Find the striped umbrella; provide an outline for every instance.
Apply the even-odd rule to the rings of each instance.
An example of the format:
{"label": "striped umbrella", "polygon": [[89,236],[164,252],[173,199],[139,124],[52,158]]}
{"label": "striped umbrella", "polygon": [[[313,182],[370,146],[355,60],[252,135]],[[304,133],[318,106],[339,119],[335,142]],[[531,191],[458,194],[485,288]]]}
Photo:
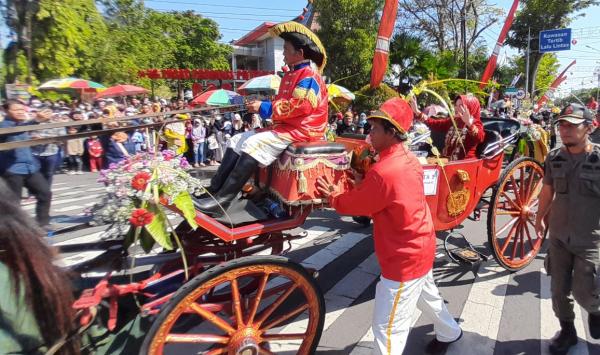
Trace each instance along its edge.
{"label": "striped umbrella", "polygon": [[212,106],[225,106],[233,104],[243,104],[243,97],[239,94],[235,92],[227,90],[221,89],[217,90],[210,90],[203,93],[193,99],[188,105],[193,106],[198,105],[203,106],[207,105]]}
{"label": "striped umbrella", "polygon": [[271,95],[277,94],[281,82],[281,78],[279,76],[272,74],[269,75],[261,76],[250,79],[240,86],[237,91],[243,95],[247,95],[253,93],[257,93],[266,92]]}
{"label": "striped umbrella", "polygon": [[125,96],[145,94],[149,92],[148,90],[144,88],[131,85],[123,84],[125,85],[117,85],[109,88],[96,95],[96,99],[100,98],[109,97],[114,97]]}
{"label": "striped umbrella", "polygon": [[76,78],[68,77],[70,78],[57,79],[51,80],[39,86],[37,90],[71,90],[69,89],[84,91],[101,91],[107,88],[103,85],[93,81]]}

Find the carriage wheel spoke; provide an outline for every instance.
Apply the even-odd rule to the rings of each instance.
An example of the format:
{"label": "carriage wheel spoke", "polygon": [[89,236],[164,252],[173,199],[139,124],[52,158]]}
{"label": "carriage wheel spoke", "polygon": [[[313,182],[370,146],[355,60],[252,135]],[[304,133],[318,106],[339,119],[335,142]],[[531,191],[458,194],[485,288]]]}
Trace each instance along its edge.
{"label": "carriage wheel spoke", "polygon": [[500,229],[496,231],[496,235],[498,235],[498,236],[502,234],[509,228],[515,224],[519,219],[519,217],[515,217],[513,218],[501,228]]}
{"label": "carriage wheel spoke", "polygon": [[496,212],[496,215],[520,215],[520,213],[519,211],[511,210],[507,210],[503,211],[500,211]]}
{"label": "carriage wheel spoke", "polygon": [[306,335],[306,333],[290,333],[288,334],[265,334],[261,337],[266,341],[285,340],[299,340],[303,339]]}
{"label": "carriage wheel spoke", "polygon": [[256,323],[259,327],[274,311],[276,309],[282,304],[297,287],[299,285],[295,284],[292,287],[287,290],[274,301],[267,309],[262,312],[260,318],[256,322]]}
{"label": "carriage wheel spoke", "polygon": [[294,310],[283,315],[277,318],[270,322],[261,329],[266,330],[267,330],[272,328],[293,317],[301,313],[305,310],[308,309],[309,305],[305,303],[305,305],[299,307]]}
{"label": "carriage wheel spoke", "polygon": [[523,166],[522,165],[519,169],[520,173],[519,180],[519,194],[522,198],[521,203],[525,202],[525,192],[526,184],[525,171],[525,167]]}
{"label": "carriage wheel spoke", "polygon": [[226,344],[230,341],[228,337],[220,336],[212,334],[175,334],[171,333],[166,336],[166,343],[194,343],[198,344],[205,343],[213,343]]}
{"label": "carriage wheel spoke", "polygon": [[523,228],[526,228],[526,226],[522,224],[521,223],[520,230],[520,243],[521,255],[521,259],[523,259],[525,258],[524,247],[524,235]]}
{"label": "carriage wheel spoke", "polygon": [[518,226],[519,226],[520,222],[519,222],[514,226],[517,226],[515,230],[516,230],[514,239],[513,240],[513,244],[511,256],[511,259],[514,260],[516,256],[517,246],[519,244],[520,230]]}
{"label": "carriage wheel spoke", "polygon": [[[526,222],[530,224],[534,229],[535,231],[535,225],[533,221],[529,219],[527,219]],[[537,232],[535,235],[537,239]]]}
{"label": "carriage wheel spoke", "polygon": [[246,324],[252,324],[260,303],[262,299],[263,295],[269,276],[269,274],[265,274],[261,279],[255,298],[249,313],[248,319]]}
{"label": "carriage wheel spoke", "polygon": [[516,201],[518,201],[522,206],[523,200],[522,202],[521,196],[519,192],[520,187],[517,185],[513,175],[511,175],[510,178],[512,190],[514,192]]}
{"label": "carriage wheel spoke", "polygon": [[212,323],[216,326],[229,334],[231,334],[235,332],[234,328],[224,320],[213,313],[207,310],[206,310],[196,303],[192,303],[190,306],[194,311],[207,320]]}
{"label": "carriage wheel spoke", "polygon": [[[531,204],[532,201],[531,201],[535,196],[539,194],[539,190],[540,190],[544,180],[540,179],[535,183],[535,185],[531,191],[526,202],[527,202],[527,205]],[[535,205],[537,205],[537,199],[535,202]]]}
{"label": "carriage wheel spoke", "polygon": [[238,283],[236,278],[231,280],[231,289],[233,306],[237,327],[237,329],[241,329],[244,325],[243,321],[240,296]]}
{"label": "carriage wheel spoke", "polygon": [[[515,230],[515,228],[516,224],[513,224],[510,230],[506,240],[502,246],[500,250],[500,255],[503,255],[507,248],[510,243],[510,242],[513,237]],[[519,219],[515,218],[515,221]],[[498,232],[497,236],[499,234]]]}
{"label": "carriage wheel spoke", "polygon": [[510,205],[512,205],[514,209],[520,211],[521,209],[508,195],[506,192],[507,191],[502,191],[502,196],[508,201]]}
{"label": "carriage wheel spoke", "polygon": [[531,236],[529,229],[527,225],[527,223],[525,223],[524,226],[525,233],[527,237],[529,244],[532,250],[534,250],[535,249]]}
{"label": "carriage wheel spoke", "polygon": [[534,179],[535,181],[535,172],[534,168],[531,168],[526,186],[525,195],[525,199],[524,201],[528,204],[531,198],[533,190],[532,191],[533,183]]}

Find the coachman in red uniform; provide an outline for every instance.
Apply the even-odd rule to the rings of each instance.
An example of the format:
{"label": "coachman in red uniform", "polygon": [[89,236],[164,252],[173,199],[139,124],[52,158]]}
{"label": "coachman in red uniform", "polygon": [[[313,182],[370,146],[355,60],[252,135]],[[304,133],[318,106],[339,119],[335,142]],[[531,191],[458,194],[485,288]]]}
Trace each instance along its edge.
{"label": "coachman in red uniform", "polygon": [[330,205],[342,214],[368,216],[373,217],[375,252],[383,273],[376,287],[375,306],[372,329],[375,336],[375,354],[402,354],[409,331],[412,314],[417,306],[433,320],[436,337],[427,347],[428,353],[437,353],[446,349],[447,345],[461,338],[462,331],[446,308],[433,279],[432,272],[436,242],[433,222],[425,197],[423,183],[423,170],[417,158],[409,151],[404,142],[413,119],[413,113],[407,102],[397,97],[384,103],[379,110],[371,114],[369,121],[372,127],[370,135],[373,147],[379,153],[380,159],[367,173],[363,181],[354,189],[344,193],[338,192],[332,183],[321,178],[317,181],[319,191],[329,199]]}
{"label": "coachman in red uniform", "polygon": [[[232,137],[218,170],[207,189],[214,197],[200,200],[195,206],[201,211],[214,216],[222,214],[259,165],[268,166],[292,143],[322,140],[327,126],[328,106],[327,88],[320,74],[326,63],[326,53],[318,37],[307,28],[296,22],[286,22],[274,26],[270,31],[271,36],[279,36],[284,39],[284,62],[291,68],[282,79],[278,94],[274,101],[254,101],[247,104],[248,111],[260,114],[263,119],[271,118],[275,126],[270,130],[258,132],[252,131],[239,134]],[[312,62],[317,66],[316,70],[311,66]]]}

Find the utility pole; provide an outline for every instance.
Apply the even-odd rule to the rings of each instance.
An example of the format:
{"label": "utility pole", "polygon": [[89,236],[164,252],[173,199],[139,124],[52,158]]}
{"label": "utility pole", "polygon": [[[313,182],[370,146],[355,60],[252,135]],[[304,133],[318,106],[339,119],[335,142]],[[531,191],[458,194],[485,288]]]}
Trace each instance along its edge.
{"label": "utility pole", "polygon": [[526,97],[532,96],[529,93],[529,78],[530,58],[530,51],[531,33],[531,29],[529,26],[528,31],[527,43],[526,56],[526,78],[525,89]]}

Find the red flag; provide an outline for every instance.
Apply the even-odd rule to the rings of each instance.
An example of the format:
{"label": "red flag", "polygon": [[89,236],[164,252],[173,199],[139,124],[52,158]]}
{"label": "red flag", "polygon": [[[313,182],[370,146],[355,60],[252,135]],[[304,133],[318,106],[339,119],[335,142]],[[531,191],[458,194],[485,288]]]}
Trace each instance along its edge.
{"label": "red flag", "polygon": [[484,87],[492,76],[496,68],[497,60],[498,55],[513,21],[515,13],[517,9],[519,1],[518,0],[514,0],[511,8],[508,15],[490,58],[481,79],[480,90]]}
{"label": "red flag", "polygon": [[561,73],[552,83],[551,85],[544,95],[538,100],[537,105],[537,109],[535,109],[536,112],[547,102],[549,98],[549,94],[554,92],[559,85],[563,83],[566,79],[565,73],[566,73],[569,68],[575,64],[576,64],[576,60],[573,60]]}
{"label": "red flag", "polygon": [[379,86],[387,70],[389,52],[390,40],[395,24],[397,14],[398,2],[397,0],[386,0],[385,3],[379,28],[371,75],[370,84],[371,88],[375,88]]}

